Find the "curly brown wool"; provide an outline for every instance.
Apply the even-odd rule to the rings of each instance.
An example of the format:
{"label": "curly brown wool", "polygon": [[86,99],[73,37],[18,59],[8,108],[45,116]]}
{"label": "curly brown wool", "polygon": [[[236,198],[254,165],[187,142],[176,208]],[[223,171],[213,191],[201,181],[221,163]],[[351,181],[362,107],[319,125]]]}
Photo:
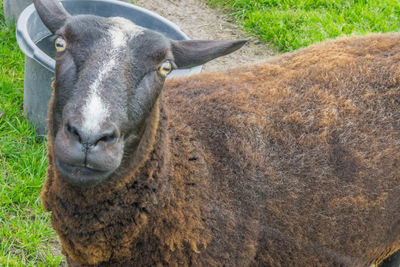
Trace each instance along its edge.
{"label": "curly brown wool", "polygon": [[42,197],[46,209],[52,211],[52,223],[60,237],[63,249],[71,265],[86,266],[368,266],[379,263],[400,248],[400,34],[378,34],[364,37],[353,37],[324,42],[271,60],[265,63],[216,73],[207,73],[167,82],[151,117],[140,152],[143,156],[138,168],[130,170],[128,162],[124,175],[106,184],[88,189],[74,189],[58,177],[55,167],[51,136],[49,136],[49,169]]}

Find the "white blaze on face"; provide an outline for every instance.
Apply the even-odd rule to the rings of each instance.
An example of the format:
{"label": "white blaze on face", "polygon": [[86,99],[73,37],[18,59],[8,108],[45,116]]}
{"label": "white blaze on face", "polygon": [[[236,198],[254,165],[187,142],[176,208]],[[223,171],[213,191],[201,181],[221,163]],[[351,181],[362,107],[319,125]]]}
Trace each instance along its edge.
{"label": "white blaze on face", "polygon": [[131,22],[121,18],[113,18],[114,22],[120,27],[114,27],[109,30],[106,38],[110,43],[109,51],[105,51],[107,59],[103,63],[102,67],[98,71],[96,78],[89,88],[89,93],[85,104],[82,111],[83,118],[82,129],[86,134],[95,134],[99,132],[103,123],[110,116],[110,110],[107,104],[103,100],[100,95],[100,90],[104,82],[111,74],[113,70],[118,64],[118,54],[127,43],[129,39],[136,37],[143,33],[143,28],[137,26],[132,23]]}

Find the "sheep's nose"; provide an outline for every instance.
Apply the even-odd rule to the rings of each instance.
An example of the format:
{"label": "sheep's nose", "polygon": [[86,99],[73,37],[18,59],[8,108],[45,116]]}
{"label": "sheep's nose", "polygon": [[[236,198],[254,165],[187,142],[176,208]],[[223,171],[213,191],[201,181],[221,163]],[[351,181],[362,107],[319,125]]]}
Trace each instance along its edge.
{"label": "sheep's nose", "polygon": [[65,125],[64,129],[66,134],[70,139],[79,143],[87,148],[91,146],[92,147],[96,146],[101,143],[108,144],[112,144],[117,141],[119,137],[119,133],[118,129],[114,126],[110,126],[110,127],[106,129],[102,129],[97,133],[86,134],[76,123],[69,121]]}

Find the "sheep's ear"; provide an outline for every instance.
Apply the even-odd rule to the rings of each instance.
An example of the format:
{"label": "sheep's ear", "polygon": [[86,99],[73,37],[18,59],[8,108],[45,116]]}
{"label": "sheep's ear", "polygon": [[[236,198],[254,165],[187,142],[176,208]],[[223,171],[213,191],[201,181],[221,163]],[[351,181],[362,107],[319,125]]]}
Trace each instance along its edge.
{"label": "sheep's ear", "polygon": [[33,0],[36,9],[41,19],[51,32],[54,33],[59,29],[64,26],[65,22],[70,16],[70,15],[64,8],[58,0]]}
{"label": "sheep's ear", "polygon": [[172,50],[174,57],[174,61],[178,68],[185,68],[192,67],[203,64],[215,58],[226,55],[235,51],[243,46],[249,39],[244,40],[224,41],[212,41],[198,40],[172,41]]}

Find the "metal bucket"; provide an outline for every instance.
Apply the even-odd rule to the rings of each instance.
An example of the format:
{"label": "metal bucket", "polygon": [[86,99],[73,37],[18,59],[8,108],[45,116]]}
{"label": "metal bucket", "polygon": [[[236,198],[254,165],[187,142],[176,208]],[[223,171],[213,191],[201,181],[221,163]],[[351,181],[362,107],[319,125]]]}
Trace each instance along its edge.
{"label": "metal bucket", "polygon": [[[3,0],[2,5],[3,3],[4,15],[6,19],[6,20],[13,19],[15,23],[16,22],[20,14],[28,5],[32,4],[32,0]],[[118,1],[123,1],[129,3],[130,3],[130,0],[120,0]]]}

